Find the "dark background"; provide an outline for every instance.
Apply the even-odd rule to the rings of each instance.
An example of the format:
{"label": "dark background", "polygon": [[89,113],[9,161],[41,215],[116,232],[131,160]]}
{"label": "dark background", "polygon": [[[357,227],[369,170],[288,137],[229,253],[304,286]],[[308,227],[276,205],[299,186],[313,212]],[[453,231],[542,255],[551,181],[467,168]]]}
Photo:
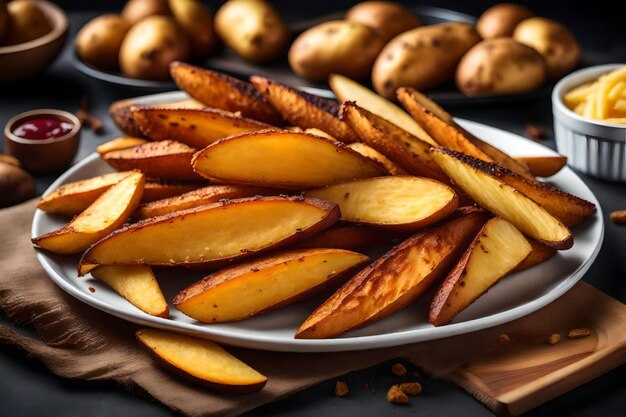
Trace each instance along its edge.
{"label": "dark background", "polygon": [[[0,346],[0,416],[173,416],[173,412],[151,401],[133,396],[114,383],[73,381],[54,376],[40,363],[28,359],[20,352],[8,346]],[[99,13],[119,11],[125,2],[120,0],[66,0],[57,2],[70,13],[70,35],[62,56],[43,74],[33,79],[9,85],[0,85],[0,126],[17,113],[35,108],[48,107],[76,111],[82,96],[88,95],[91,111],[105,121],[105,133],[99,137],[84,129],[77,160],[92,152],[96,146],[120,134],[105,113],[113,100],[152,93],[148,91],[116,86],[92,79],[78,72],[71,64],[72,37],[84,23]],[[412,400],[408,407],[392,406],[385,401],[386,388],[399,381],[389,373],[390,362],[370,369],[349,374],[344,378],[352,389],[349,397],[340,399],[332,396],[334,381],[330,381],[249,413],[248,416],[293,416],[312,417],[341,415],[347,417],[430,415],[473,417],[492,415],[489,411],[454,385],[420,376],[424,389],[422,396]],[[521,1],[537,14],[558,20],[570,28],[582,44],[584,56],[597,63],[626,62],[626,1],[595,0],[591,1]],[[600,201],[605,215],[606,229],[605,243],[597,260],[585,278],[587,282],[626,303],[626,229],[613,225],[608,219],[608,212],[626,208],[626,185],[603,182],[582,176]],[[626,367],[623,366],[529,413],[534,416],[622,416],[626,409]],[[452,109],[455,115],[523,134],[526,122],[552,128],[550,99],[545,97],[538,100],[489,106],[458,106]],[[312,18],[330,12],[348,8],[356,1],[335,0],[289,1],[271,1],[287,20]],[[421,2],[401,2],[407,4],[426,4],[455,10],[477,16],[495,1],[434,0]],[[57,175],[37,177],[38,191],[42,192]],[[0,323],[15,328],[23,333],[34,336],[32,329],[15,327],[8,323],[4,315],[0,314]],[[215,11],[222,2],[206,1]],[[549,138],[542,143],[554,148],[554,141]],[[364,390],[359,387],[368,382],[370,389]]]}

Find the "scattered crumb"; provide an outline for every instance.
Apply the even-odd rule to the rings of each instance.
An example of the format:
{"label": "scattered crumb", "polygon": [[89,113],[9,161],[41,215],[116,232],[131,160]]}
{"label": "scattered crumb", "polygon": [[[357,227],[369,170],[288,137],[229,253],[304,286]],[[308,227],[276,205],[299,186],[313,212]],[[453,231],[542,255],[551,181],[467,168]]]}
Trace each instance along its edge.
{"label": "scattered crumb", "polygon": [[561,336],[559,333],[555,333],[551,335],[550,336],[548,339],[548,343],[552,345],[556,344],[557,343],[561,340]]}
{"label": "scattered crumb", "polygon": [[398,404],[408,404],[408,397],[401,389],[398,385],[392,385],[389,389],[387,393],[387,401],[391,403]]}
{"label": "scattered crumb", "polygon": [[407,383],[403,383],[399,384],[399,387],[405,394],[414,396],[420,394],[422,390],[422,385],[418,382],[409,382]]}
{"label": "scattered crumb", "polygon": [[402,376],[406,374],[407,372],[406,367],[400,363],[396,363],[392,365],[391,370],[392,373],[397,376]]}
{"label": "scattered crumb", "polygon": [[546,138],[550,136],[550,133],[548,129],[542,126],[530,123],[527,123],[524,128],[525,134],[530,138],[536,141],[539,141]]}
{"label": "scattered crumb", "polygon": [[89,291],[93,293],[95,292],[95,288],[90,286],[89,288],[88,286]]}
{"label": "scattered crumb", "polygon": [[348,387],[346,383],[342,381],[336,381],[335,389],[334,392],[336,396],[341,397],[348,395],[349,391]]}
{"label": "scattered crumb", "polygon": [[568,338],[573,339],[586,337],[590,335],[591,331],[587,328],[576,328],[571,330],[568,334]]}
{"label": "scattered crumb", "polygon": [[498,337],[498,343],[503,344],[509,343],[511,340],[508,334],[506,333],[501,333]]}
{"label": "scattered crumb", "polygon": [[619,211],[615,211],[610,214],[610,218],[614,223],[619,224],[626,224],[626,210],[617,210]]}
{"label": "scattered crumb", "polygon": [[363,389],[367,389],[369,388],[369,384],[368,383],[364,383],[363,385],[362,383],[362,387]]}

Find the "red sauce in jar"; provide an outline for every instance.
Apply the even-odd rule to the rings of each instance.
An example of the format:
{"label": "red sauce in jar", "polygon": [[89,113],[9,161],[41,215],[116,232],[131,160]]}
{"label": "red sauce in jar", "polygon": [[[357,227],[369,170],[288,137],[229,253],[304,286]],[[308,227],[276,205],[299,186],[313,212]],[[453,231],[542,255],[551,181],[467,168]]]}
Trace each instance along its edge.
{"label": "red sauce in jar", "polygon": [[12,133],[21,138],[27,139],[42,140],[54,138],[58,138],[65,135],[71,131],[73,127],[72,123],[61,119],[49,116],[43,116],[43,117],[26,120],[15,128]]}

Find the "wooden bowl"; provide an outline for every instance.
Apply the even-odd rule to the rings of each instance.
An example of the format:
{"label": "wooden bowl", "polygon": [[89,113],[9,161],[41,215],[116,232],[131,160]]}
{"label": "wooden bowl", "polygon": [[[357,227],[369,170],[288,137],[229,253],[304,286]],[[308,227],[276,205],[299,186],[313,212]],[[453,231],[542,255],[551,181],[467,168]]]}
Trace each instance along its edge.
{"label": "wooden bowl", "polygon": [[0,82],[7,82],[27,78],[39,73],[43,70],[57,57],[63,46],[67,36],[68,26],[68,20],[63,10],[53,3],[43,0],[33,0],[50,22],[52,29],[49,33],[39,38],[26,42],[14,45],[4,46],[0,46]]}

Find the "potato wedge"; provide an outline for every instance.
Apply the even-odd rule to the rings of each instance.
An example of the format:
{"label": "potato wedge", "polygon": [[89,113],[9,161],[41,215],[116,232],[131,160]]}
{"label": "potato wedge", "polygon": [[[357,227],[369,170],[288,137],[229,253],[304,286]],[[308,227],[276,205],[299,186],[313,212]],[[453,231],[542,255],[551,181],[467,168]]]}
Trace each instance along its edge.
{"label": "potato wedge", "polygon": [[170,73],[177,86],[191,96],[208,107],[219,109],[235,113],[238,112],[244,117],[268,123],[275,126],[284,125],[284,120],[281,114],[271,106],[255,87],[251,83],[232,77],[228,75],[185,63],[176,61],[170,64]]}
{"label": "potato wedge", "polygon": [[533,239],[528,239],[532,249],[528,256],[516,267],[515,271],[522,271],[544,262],[553,257],[557,252],[555,249],[545,245]]}
{"label": "potato wedge", "polygon": [[407,172],[398,165],[390,160],[382,154],[373,148],[366,144],[361,142],[354,142],[346,146],[364,156],[373,160],[383,166],[389,175],[407,175]]}
{"label": "potato wedge", "polygon": [[120,171],[139,170],[144,173],[147,177],[164,179],[169,180],[189,180],[196,181],[204,179],[192,170],[191,160],[196,150],[182,143],[169,140],[165,140],[157,142],[151,142],[131,148],[109,152],[102,156],[102,159],[115,169]]}
{"label": "potato wedge", "polygon": [[209,146],[195,154],[192,164],[195,171],[206,178],[218,182],[272,187],[290,189],[312,188],[360,178],[365,178],[384,175],[384,167],[337,142],[324,138],[306,133],[270,130],[246,134],[223,139]]}
{"label": "potato wedge", "polygon": [[365,179],[333,185],[305,192],[305,196],[334,202],[339,205],[341,212],[341,220],[404,231],[411,231],[428,226],[446,217],[456,210],[458,203],[458,199],[454,191],[449,187],[432,179],[407,176],[391,176]]}
{"label": "potato wedge", "polygon": [[67,216],[74,216],[82,212],[92,204],[108,189],[129,175],[129,172],[116,172],[114,173],[106,174],[91,178],[65,184],[48,194],[42,197],[37,206],[39,209],[52,214],[57,214]]}
{"label": "potato wedge", "polygon": [[274,196],[224,201],[145,220],[125,227],[110,234],[89,248],[82,257],[80,264],[115,265],[129,265],[136,264],[170,266],[180,265],[206,267],[223,265],[229,262],[293,243],[312,235],[334,224],[340,217],[339,208],[333,203],[299,197]]}
{"label": "potato wedge", "polygon": [[145,204],[154,201],[174,197],[206,186],[206,182],[168,181],[153,179],[147,181],[144,187],[144,191],[141,200],[141,204]]}
{"label": "potato wedge", "polygon": [[433,148],[433,158],[450,178],[472,198],[479,204],[496,214],[508,220],[528,236],[540,241],[549,246],[559,250],[569,249],[573,244],[573,236],[569,229],[537,203],[503,181],[500,176],[504,168],[443,147]]}
{"label": "potato wedge", "polygon": [[338,249],[302,249],[278,253],[216,272],[184,289],[175,298],[173,302],[177,309],[183,313],[201,322],[208,323],[216,323],[242,320],[289,305],[313,295],[329,285],[343,281],[369,261],[368,257],[359,253]]}
{"label": "potato wedge", "polygon": [[435,326],[445,325],[452,321],[457,315],[485,293],[501,279],[515,269],[528,255],[531,251],[531,245],[521,232],[509,222],[499,217],[494,217],[486,222],[465,253],[442,283],[432,301],[429,312],[429,322]]}
{"label": "potato wedge", "polygon": [[429,177],[443,181],[447,179],[439,167],[432,159],[430,152],[431,145],[421,140],[402,129],[352,102],[345,102],[342,106],[342,117],[359,136],[359,140],[378,151],[412,175]]}
{"label": "potato wedge", "polygon": [[559,172],[567,163],[567,157],[559,155],[560,156],[532,157],[516,157],[517,160],[527,165],[532,175],[540,177],[549,177]]}
{"label": "potato wedge", "polygon": [[232,113],[214,109],[179,109],[151,107],[132,107],[132,113],[135,121],[145,136],[153,140],[161,141],[173,138],[180,142],[197,149],[201,149],[221,138],[244,133],[273,128],[272,126],[255,120],[244,118]]}
{"label": "potato wedge", "polygon": [[100,266],[91,271],[92,276],[107,285],[137,308],[148,314],[159,317],[168,317],[169,313],[169,307],[165,299],[154,274],[151,268],[147,266],[137,265],[130,266]]}
{"label": "potato wedge", "polygon": [[148,143],[148,140],[142,138],[130,136],[124,136],[111,140],[97,147],[96,150],[100,155],[113,151],[126,149],[141,145]]}
{"label": "potato wedge", "polygon": [[345,284],[309,316],[297,331],[295,337],[302,339],[318,339],[335,337],[348,331],[382,319],[405,307],[422,294],[455,263],[483,225],[489,216],[486,212],[478,210],[468,211],[461,211],[457,217],[437,226],[414,235],[392,249]]}
{"label": "potato wedge", "polygon": [[329,78],[329,83],[332,90],[337,97],[340,103],[349,102],[355,102],[358,106],[406,131],[422,141],[434,146],[438,145],[423,128],[408,114],[401,108],[395,104],[371,90],[347,77],[337,74],[332,74]]}
{"label": "potato wedge", "polygon": [[136,332],[136,337],[140,344],[151,356],[160,365],[171,372],[195,383],[216,391],[232,394],[242,394],[260,391],[267,382],[267,378],[223,349],[218,345],[209,341],[161,330],[151,329],[141,329]]}
{"label": "potato wedge", "polygon": [[303,129],[314,128],[322,130],[341,142],[348,143],[357,141],[357,136],[347,124],[339,119],[339,106],[335,101],[316,96],[263,77],[255,76],[250,78],[254,85],[264,96],[283,116],[288,122]]}
{"label": "potato wedge", "polygon": [[248,197],[252,197],[258,195],[276,195],[278,190],[265,188],[239,185],[211,185],[206,187],[201,188],[179,195],[172,197],[154,201],[141,205],[137,212],[139,218],[142,219],[165,215],[174,212],[199,206],[217,202],[223,199],[235,199]]}
{"label": "potato wedge", "polygon": [[356,250],[389,241],[399,234],[381,228],[363,225],[351,224],[338,224],[299,242],[294,245],[294,247],[301,248],[332,248],[350,250]]}
{"label": "potato wedge", "polygon": [[144,186],[144,174],[133,172],[108,189],[92,204],[83,212],[62,228],[32,239],[33,244],[38,247],[55,253],[64,254],[80,253],[103,237],[124,224],[130,215],[138,206]]}

